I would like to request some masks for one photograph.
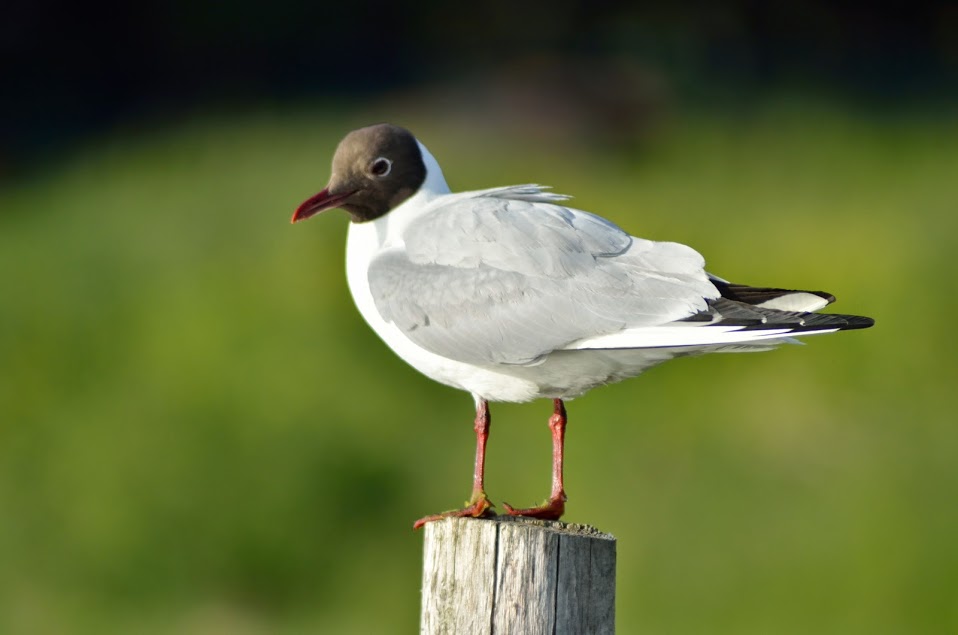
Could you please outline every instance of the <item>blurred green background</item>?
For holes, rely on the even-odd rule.
[[[954,256],[958,247],[958,114],[951,80],[957,58],[952,40],[931,37],[958,18],[934,3],[858,21],[826,7],[765,13],[746,3],[684,15],[610,7],[585,14],[563,5],[542,18],[555,30],[524,41],[516,24],[488,28],[516,53],[482,53],[482,37],[437,5],[394,16],[393,27],[429,17],[412,44],[381,24],[382,42],[363,50],[353,17],[377,7],[343,9],[306,44],[283,29],[310,32],[290,6],[259,12],[245,2],[227,19],[211,10],[147,23],[175,40],[135,38],[136,16],[123,15],[122,43],[156,53],[139,84],[94,36],[78,60],[114,60],[84,75],[66,58],[62,76],[25,72],[11,76],[24,97],[5,101],[0,177],[0,633],[406,633],[417,629],[422,535],[410,529],[417,517],[457,505],[469,494],[473,445],[471,398],[416,375],[379,342],[352,307],[343,272],[346,215],[335,211],[292,228],[292,208],[325,184],[334,144],[350,129],[384,119],[410,128],[437,155],[454,190],[530,182],[546,183],[639,236],[688,243],[706,255],[710,271],[737,282],[828,290],[839,297],[836,311],[875,316],[872,330],[817,338],[769,353],[682,359],[570,403],[567,456],[568,520],[594,525],[619,537],[618,620],[620,633],[941,633],[958,631],[958,426],[955,421]],[[550,481],[549,403],[494,405],[486,484],[492,499],[526,506],[545,498]],[[155,78],[188,68],[194,73],[181,91]],[[30,51],[26,30],[6,29],[4,42]],[[248,67],[244,36],[262,63]],[[338,59],[323,41],[347,45]]]

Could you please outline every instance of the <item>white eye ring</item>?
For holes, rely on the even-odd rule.
[[[381,178],[390,174],[392,166],[392,162],[390,159],[383,157],[378,157],[370,164],[370,171],[375,177]]]

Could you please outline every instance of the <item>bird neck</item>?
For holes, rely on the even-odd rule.
[[[441,169],[437,161],[429,151],[422,143],[417,141],[426,169],[426,177],[417,195],[422,194],[429,198],[436,195],[446,194],[450,192],[450,189],[446,182]]]

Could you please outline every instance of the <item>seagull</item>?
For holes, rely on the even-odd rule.
[[[492,516],[494,507],[484,489],[485,456],[491,421],[489,402],[520,402],[551,398],[554,407],[549,422],[553,447],[552,487],[549,499],[539,506],[520,508],[502,504],[509,515],[555,520],[563,516],[567,499],[563,478],[564,442],[567,419],[565,402],[599,386],[637,376],[648,368],[674,358],[713,352],[765,351],[797,337],[871,327],[875,322],[869,317],[817,313],[836,299],[830,293],[740,285],[707,273],[702,255],[686,245],[636,238],[600,216],[564,205],[569,198],[533,184],[452,193],[434,156],[407,129],[381,123],[347,133],[334,153],[329,184],[294,210],[293,224],[337,207],[349,214],[346,262],[348,285],[359,312],[381,339],[404,361],[434,381],[470,392],[475,400],[476,449],[471,497],[464,508],[427,516],[415,522],[415,529],[440,518]]]

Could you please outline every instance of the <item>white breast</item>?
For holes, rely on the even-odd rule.
[[[482,368],[448,359],[431,353],[409,340],[394,324],[384,321],[375,306],[368,281],[368,264],[379,251],[393,247],[386,239],[389,233],[387,227],[377,225],[382,219],[366,223],[350,223],[347,244],[347,281],[356,306],[368,324],[397,355],[417,370],[437,382],[467,391],[493,401],[527,401],[541,396],[535,383],[489,369]]]

